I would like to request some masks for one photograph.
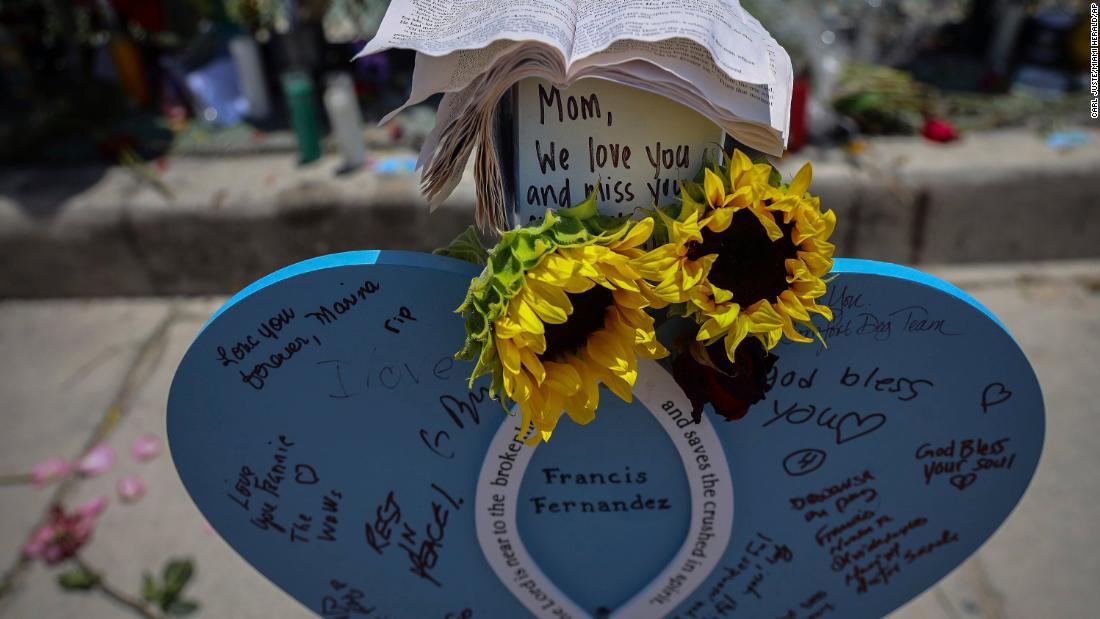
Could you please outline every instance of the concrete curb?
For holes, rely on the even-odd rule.
[[[278,267],[320,254],[363,248],[430,249],[443,244],[472,222],[473,186],[467,177],[444,206],[430,214],[417,191],[415,176],[337,175],[338,162],[332,157],[298,168],[288,156],[278,154],[226,159],[172,157],[156,176],[165,193],[144,175],[127,168],[7,169],[0,171],[0,297],[108,296],[230,293]],[[940,146],[917,139],[878,138],[857,158],[836,150],[810,151],[786,158],[780,166],[788,177],[808,158],[814,160],[814,189],[841,220],[835,237],[839,255],[909,263],[986,262],[1100,257],[1100,131],[1089,131],[1090,145],[1059,155],[1034,134],[1013,131],[973,134],[955,145]]]

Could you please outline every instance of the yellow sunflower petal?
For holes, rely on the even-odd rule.
[[[769,238],[773,242],[785,236],[776,223],[771,213],[765,210],[761,211],[757,210],[753,212],[756,214],[758,220],[765,229]]]
[[[526,283],[529,290],[528,298],[534,298],[546,301],[546,303],[567,316],[573,312],[573,307],[565,290],[560,286],[550,284],[529,278]]]
[[[724,339],[724,344],[728,358],[733,362],[736,349],[749,333],[748,325],[749,321],[746,317],[735,321],[733,327],[726,335]]]
[[[746,312],[751,320],[750,330],[755,333],[759,333],[779,329],[783,326],[783,318],[772,306],[767,300],[762,300],[749,307]]]
[[[805,336],[798,332],[789,316],[784,316],[783,332],[787,337],[793,341],[803,343],[808,343],[813,341],[812,339]]]
[[[787,190],[789,194],[796,196],[801,196],[806,193],[812,181],[812,164],[808,161],[802,167],[791,182]]]
[[[565,409],[568,416],[576,423],[580,425],[586,425],[595,419],[595,408],[588,408],[586,394],[580,393],[569,397],[565,402]]]
[[[586,409],[590,409],[594,412],[598,405],[599,397],[599,382],[597,374],[590,369],[587,364],[589,362],[577,357],[573,357],[569,362],[577,372],[580,377],[581,384],[581,388],[577,395],[584,395]]]
[[[507,371],[513,374],[520,372],[521,363],[519,350],[511,339],[496,337],[496,348],[502,364]]]
[[[522,365],[533,377],[537,384],[541,385],[547,378],[547,371],[543,364],[535,354],[530,349],[522,349],[520,352],[520,358]]]
[[[802,260],[813,274],[820,276],[829,272],[832,268],[833,264],[831,259],[827,258],[816,252],[798,251],[798,258]]]
[[[528,288],[521,291],[513,301],[521,303],[533,310],[540,322],[551,324],[560,324],[566,322],[571,306],[563,291],[560,298],[550,297],[532,293],[530,286],[536,282],[528,282]],[[563,302],[562,306],[556,302]]]
[[[786,290],[779,295],[778,299],[778,303],[781,307],[783,311],[793,318],[802,321],[807,321],[810,319],[804,308],[800,299],[790,290]]]
[[[646,242],[652,234],[654,227],[654,220],[649,216],[634,223],[627,234],[620,240],[610,245],[613,249],[619,250],[636,247]]]
[[[544,333],[544,327],[542,322],[534,310],[521,298],[514,298],[509,308],[509,314],[511,319],[519,324],[524,331],[536,333]]]
[[[704,191],[708,204],[714,207],[719,207],[724,205],[726,196],[724,184],[721,178],[707,167],[704,171]]]
[[[719,233],[727,230],[736,211],[731,207],[715,209],[702,224],[712,232]]]
[[[567,363],[553,362],[546,362],[547,371],[546,386],[550,389],[565,396],[571,396],[577,393],[581,389],[580,380],[580,376],[572,365]]]
[[[711,285],[711,291],[713,298],[716,303],[721,304],[731,300],[733,297],[733,293],[717,286]]]
[[[599,373],[602,381],[613,393],[625,402],[632,402],[633,396],[633,392],[632,387],[637,374],[626,371],[619,373],[605,370],[601,368]]]
[[[729,167],[730,171],[729,175],[729,179],[731,187],[737,186],[742,180],[743,175],[752,170],[753,164],[750,158],[743,152],[739,150],[735,150]]]
[[[589,337],[586,348],[587,352],[591,359],[603,367],[615,370],[623,370],[628,369],[631,363],[629,351],[612,337],[603,332],[597,332]]]

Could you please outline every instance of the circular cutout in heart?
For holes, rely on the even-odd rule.
[[[632,418],[616,419],[638,406],[602,406],[600,419],[579,432],[575,426],[566,439],[553,442],[553,446],[525,445],[517,424],[505,423],[497,431],[487,453],[477,484],[475,516],[479,541],[494,572],[535,617],[606,615],[636,619],[660,618],[683,597],[695,590],[715,568],[729,540],[735,506],[724,450],[709,419],[690,422],[690,403],[668,372],[652,360],[638,360],[638,400],[658,423],[654,424],[634,410]],[[553,560],[553,569],[546,573],[528,551],[525,538],[538,545],[536,555]],[[586,533],[585,545],[564,543],[580,529]],[[654,431],[655,424],[674,449],[670,454]],[[605,575],[591,580],[577,565]],[[621,441],[623,425],[630,427],[628,444]],[[648,447],[642,459],[633,444]],[[671,541],[679,544],[672,553],[664,546]],[[680,492],[680,481],[686,474],[686,492]]]
[[[727,543],[703,545],[697,574],[671,572],[681,550],[695,551],[690,480],[708,461],[670,456],[669,443],[700,429],[670,407],[642,405],[684,398],[667,380],[640,380],[633,404],[618,403],[607,393],[592,428],[564,425],[534,453],[513,502],[516,531],[540,577],[576,603],[569,616],[610,616],[641,600],[659,616],[882,616],[928,587],[968,557],[1001,523],[1022,495],[1038,461],[1044,433],[1041,395],[1030,365],[1002,326],[973,300],[951,286],[907,268],[838,259],[828,299],[836,320],[821,327],[829,346],[781,345],[769,395],[738,422],[714,422],[714,434],[729,467],[714,467],[736,499]],[[480,383],[467,387],[468,365],[451,358],[463,341],[462,319],[453,313],[477,268],[445,258],[389,251],[332,255],[296,265],[257,282],[226,304],[197,337],[177,372],[169,399],[169,439],[174,461],[189,492],[212,525],[246,560],[306,606],[321,615],[518,617],[540,612],[520,595],[550,595],[496,573],[485,557],[508,552],[477,535],[478,505],[478,479],[501,427],[512,422]],[[666,433],[652,422],[662,412],[673,422]],[[638,534],[609,536],[617,524]]]

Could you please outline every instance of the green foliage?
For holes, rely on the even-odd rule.
[[[93,588],[99,583],[100,579],[99,575],[81,566],[76,566],[58,576],[58,582],[61,587],[66,590],[88,590]]]
[[[436,249],[433,254],[449,257],[483,266],[487,263],[488,253],[481,243],[473,226],[469,226],[466,230],[459,235],[447,246],[443,248]]]
[[[507,311],[509,300],[524,287],[526,272],[535,267],[548,255],[560,248],[614,242],[627,234],[632,224],[631,220],[599,215],[597,207],[595,190],[584,201],[572,207],[557,210],[547,209],[542,221],[503,233],[498,244],[489,251],[483,272],[471,282],[466,298],[458,310],[465,317],[467,337],[463,349],[455,355],[459,360],[476,361],[469,383],[486,374],[493,376],[489,392],[494,395],[502,390],[503,375],[492,335],[492,323]]]
[[[649,244],[654,247],[663,245],[669,242],[668,226],[669,222],[678,218],[682,207],[682,202],[678,201],[661,206],[655,206],[641,210],[643,214],[652,217],[654,224],[654,229]]]
[[[142,596],[145,600],[158,606],[164,613],[174,616],[183,616],[194,612],[199,608],[199,604],[195,601],[184,599],[182,595],[184,589],[194,574],[194,566],[192,561],[188,559],[175,559],[167,562],[162,571],[162,581],[158,584],[154,576],[147,572],[143,575],[142,584]]]
[[[850,63],[845,68],[841,76],[833,102],[835,110],[853,119],[863,132],[870,134],[911,134],[920,127],[922,113],[929,110],[933,103],[933,90],[915,81],[909,73],[887,67]]]

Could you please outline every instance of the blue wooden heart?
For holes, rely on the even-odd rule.
[[[605,394],[596,421],[584,428],[563,421],[549,443],[531,449],[515,441],[515,424],[479,383],[468,388],[469,365],[451,358],[464,339],[462,320],[454,312],[477,268],[445,258],[386,250],[332,255],[296,264],[257,282],[229,301],[206,325],[180,364],[169,398],[168,429],[173,458],[186,487],[210,523],[250,563],[307,607],[324,617],[724,617],[879,617],[904,603],[959,565],[991,535],[1020,499],[1038,462],[1043,439],[1043,404],[1033,370],[1004,327],[974,300],[946,283],[901,266],[837,259],[828,299],[836,318],[821,328],[829,346],[781,345],[769,395],[739,422],[690,423],[690,407],[662,366],[644,362],[631,405]]]

